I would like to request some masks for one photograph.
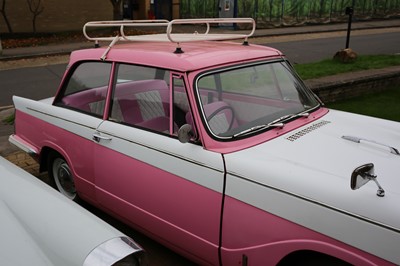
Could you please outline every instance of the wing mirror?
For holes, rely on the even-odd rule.
[[[192,130],[192,126],[188,124],[185,124],[181,126],[178,131],[178,138],[181,143],[185,143],[189,142],[189,141],[193,136]]]
[[[360,166],[354,170],[351,176],[351,183],[350,185],[352,190],[355,190],[360,188],[371,180],[375,182],[378,187],[377,194],[377,196],[382,197],[385,195],[385,192],[377,180],[377,175],[375,175],[374,170],[374,164],[370,163]]]

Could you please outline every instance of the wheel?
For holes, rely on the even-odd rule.
[[[73,174],[67,162],[62,156],[57,153],[53,153],[49,156],[48,165],[48,171],[50,179],[52,186],[56,189],[62,194],[71,200],[78,201],[79,198],[76,191]]]

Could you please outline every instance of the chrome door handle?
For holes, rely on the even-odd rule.
[[[99,132],[95,132],[97,133],[94,133],[92,139],[97,142],[101,142],[99,141],[103,140],[109,141],[113,138],[102,136],[101,136]]]

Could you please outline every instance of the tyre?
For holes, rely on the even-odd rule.
[[[48,172],[50,180],[52,186],[69,199],[75,201],[79,200],[76,190],[75,186],[74,177],[70,167],[67,162],[60,154],[54,152],[50,154],[48,161]]]

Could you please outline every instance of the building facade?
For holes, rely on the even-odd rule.
[[[165,19],[217,17],[251,17],[256,20],[258,28],[284,26],[294,26],[298,25],[343,22],[348,21],[348,16],[345,11],[347,7],[354,6],[353,20],[364,20],[400,17],[400,0],[382,0],[378,1],[364,0],[344,0],[340,1],[334,0],[305,0],[301,1],[295,0],[164,0],[113,0],[119,2],[119,19]],[[75,31],[80,30],[87,21],[104,20],[114,20],[112,0],[71,0],[66,1],[56,0],[0,0],[0,33],[9,32],[8,23],[13,32],[33,32],[34,12],[42,11],[35,19],[37,32],[52,32]]]
[[[35,13],[38,13],[35,20],[36,32],[55,32],[76,31],[81,30],[84,24],[89,21],[104,20],[113,20],[113,6],[110,0],[70,0],[66,1],[56,0],[0,0],[0,33],[8,33],[10,28],[14,33],[23,32],[33,32],[33,24]],[[156,18],[171,19],[179,18],[179,0],[120,0],[120,19],[152,19]],[[1,8],[4,2],[4,10]]]

